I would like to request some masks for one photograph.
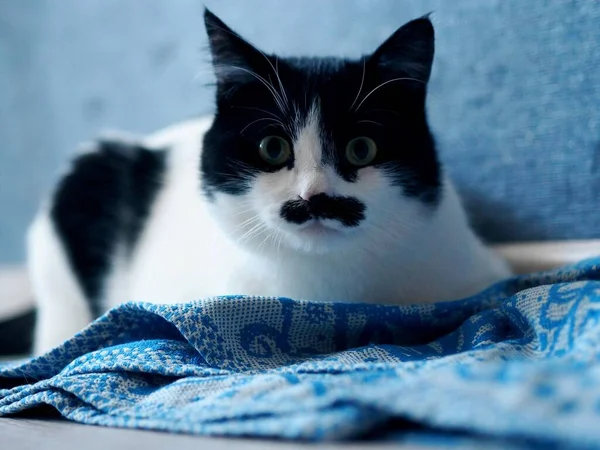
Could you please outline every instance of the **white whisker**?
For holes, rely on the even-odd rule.
[[[264,223],[260,222],[245,233],[240,237],[240,242],[248,241],[248,240],[252,239],[261,234],[266,230],[267,230],[267,226]]]
[[[276,59],[276,65],[274,66],[268,57],[260,49],[256,48],[254,49],[261,54],[265,59],[268,63],[274,72],[278,80],[281,92],[284,98],[281,98],[281,96],[278,96],[281,101],[283,105],[288,106],[288,98],[280,78],[278,71],[278,59]],[[220,30],[238,38],[240,36],[231,31],[222,27],[216,26]],[[271,85],[273,91],[274,96],[277,94],[275,88]],[[259,75],[251,71],[247,71],[257,77],[259,77]],[[280,107],[283,113],[285,110]],[[265,82],[264,78],[260,77]]]
[[[280,259],[280,249],[283,237],[283,234],[279,233],[276,234],[278,234],[277,247],[277,260],[279,263]]]
[[[267,60],[271,66],[274,70],[276,77],[277,77],[281,92],[284,98],[287,107],[288,105],[288,99],[287,94],[285,90],[278,72],[278,59],[277,57],[275,61],[275,65],[274,69],[273,66],[267,57]],[[262,55],[266,58],[264,54]]]
[[[255,107],[245,106],[232,106],[232,108],[248,109],[252,110],[256,110],[262,112],[271,116],[276,119],[281,121],[281,118],[275,114],[264,109],[259,108]]]
[[[269,91],[272,95],[275,102],[277,106],[281,111],[281,112],[285,114],[286,108],[283,100],[276,90],[272,84],[268,82],[265,78],[253,71],[242,67],[230,65],[215,65],[215,70],[222,69],[233,69],[240,70],[249,74],[255,78],[263,84]]]
[[[273,123],[270,123],[259,130],[259,131],[256,133],[260,135],[266,128],[271,127],[275,127],[278,125],[289,134],[291,135],[291,132],[290,132],[288,127],[281,123],[277,124]]]
[[[377,125],[385,128],[386,127],[382,124],[378,122],[370,120],[360,120],[356,122],[357,124],[362,123],[369,123]]]
[[[242,228],[247,226],[259,220],[260,218],[259,216],[255,215],[245,220],[236,226],[239,228]]]
[[[260,118],[251,122],[243,128],[240,132],[240,134],[243,134],[246,129],[247,129],[254,124],[262,121],[269,120],[274,122],[278,124],[283,127],[284,127],[283,123],[277,120],[270,117],[265,117],[267,118]]]
[[[350,110],[352,110],[362,91],[364,81],[365,77],[366,67],[366,58],[363,58],[363,69],[362,76],[358,92],[355,98],[350,107]]]
[[[356,108],[355,111],[358,111],[364,102],[376,91],[380,88],[388,84],[393,82],[404,81],[412,81],[419,82],[426,85],[426,84],[428,84],[421,80],[415,78],[405,77],[400,77],[402,78],[397,78],[386,81],[380,84],[369,92],[362,100]]]
[[[248,208],[243,210],[237,211],[235,213],[231,214],[231,217],[236,217],[245,214],[254,210],[254,208]]]
[[[377,108],[375,109],[369,109],[369,112],[385,112],[390,113],[396,116],[401,117],[401,115],[396,111],[395,111],[388,109]]]
[[[270,232],[266,237],[259,245],[257,248],[257,252],[258,252],[262,251],[263,247],[269,239],[275,235],[275,232]]]

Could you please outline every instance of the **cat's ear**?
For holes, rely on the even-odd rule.
[[[401,76],[413,78],[425,83],[429,82],[434,55],[434,29],[428,15],[409,22],[398,29],[371,55],[370,61],[377,66],[379,70],[391,76],[397,77]]]
[[[214,69],[218,84],[223,84],[247,81],[253,77],[252,73],[256,73],[264,63],[265,57],[261,52],[241,37],[210,11],[205,7],[204,17],[205,25]]]

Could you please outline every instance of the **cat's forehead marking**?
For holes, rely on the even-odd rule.
[[[314,195],[322,193],[328,193],[331,187],[328,178],[328,172],[323,162],[323,137],[320,108],[318,99],[316,99],[309,110],[303,114],[299,112],[295,122],[297,124],[295,129],[293,141],[294,155],[294,169],[298,177],[297,179],[300,197],[307,199]]]
[[[294,167],[299,172],[304,172],[318,169],[322,164],[323,146],[321,128],[321,118],[318,100],[316,100],[306,114],[301,114],[305,117],[297,117],[293,140],[294,158]]]

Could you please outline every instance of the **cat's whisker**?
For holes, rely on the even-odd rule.
[[[261,54],[270,66],[274,72],[278,80],[281,92],[281,95],[283,95],[285,102],[285,106],[288,106],[288,98],[280,78],[278,71],[278,59],[276,59],[276,64],[274,67],[271,61],[264,52],[257,48],[254,49]],[[212,25],[220,30],[229,34],[237,37],[237,35],[230,30],[224,28],[216,25]],[[276,91],[271,82],[270,84],[271,86],[276,93]],[[254,73],[252,74],[258,77],[258,74]],[[262,79],[266,82],[266,80]],[[282,108],[282,112],[284,111]]]
[[[257,252],[261,252],[262,251],[264,246],[268,241],[271,238],[275,235],[275,232],[273,230],[272,232],[268,234],[265,238],[259,245],[257,248]]]
[[[275,61],[275,66],[274,70],[278,80],[280,87],[281,92],[284,97],[285,103],[286,101],[286,106],[288,106],[288,97],[280,77],[278,70],[278,58],[276,58]]]
[[[278,263],[280,260],[280,249],[283,238],[283,234],[279,233],[278,232],[277,250],[277,257]]]
[[[229,216],[233,218],[238,217],[245,214],[252,213],[254,214],[250,217],[258,217],[255,213],[255,209],[253,206],[249,206],[251,207],[245,209],[236,211],[233,213],[229,215]]]
[[[248,209],[237,211],[229,216],[233,218],[240,216],[246,214],[250,212],[253,212],[254,208],[248,208]]]
[[[390,113],[398,117],[401,117],[400,113],[399,113],[396,111],[389,109],[380,108],[377,108],[373,109],[369,109],[368,112],[383,112]]]
[[[259,50],[259,51],[267,61],[273,70],[278,81],[280,89],[280,93],[283,97],[284,102],[286,107],[289,107],[288,99],[285,90],[278,72],[278,57],[275,62],[275,66],[273,66],[273,65],[269,59],[263,52]],[[270,75],[269,77],[269,81],[271,81]],[[271,84],[272,86],[272,81]]]
[[[229,65],[215,65],[215,70],[229,69],[233,69],[240,70],[252,76],[262,83],[269,91],[271,93],[276,104],[283,114],[286,110],[286,106],[282,98],[273,85],[263,77],[255,72],[246,68],[237,66]]]
[[[288,107],[288,103],[287,94],[286,94],[282,83],[276,68],[275,68],[265,55],[263,53],[263,55],[268,62],[275,73],[276,77],[277,77],[280,88],[280,93],[283,97],[280,96],[285,106]],[[270,74],[268,80],[271,86],[275,89],[271,80]]]
[[[232,106],[232,108],[248,109],[253,110],[259,111],[269,115],[278,120],[281,121],[281,118],[275,114],[264,109],[259,108],[255,107],[243,106]]]
[[[355,110],[355,112],[359,110],[362,105],[374,92],[390,83],[402,81],[413,81],[421,83],[425,85],[427,84],[427,83],[423,81],[416,78],[406,77],[400,77],[398,78],[393,78],[395,79],[388,80],[380,84],[370,91],[362,100],[358,105]]]
[[[387,219],[394,228],[394,230],[399,231],[406,231],[413,232],[418,231],[421,224],[419,221],[413,220],[407,220],[403,217],[400,218],[397,213],[389,213],[389,218]]]
[[[356,96],[349,109],[352,111],[352,109],[356,103],[359,98],[362,91],[363,86],[365,77],[366,69],[366,58],[363,58],[363,68],[361,80],[358,92]]]
[[[239,170],[248,175],[256,173],[256,169],[249,165],[241,161],[230,159],[227,162],[230,167],[239,169]]]
[[[192,79],[191,84],[194,85],[202,78],[207,78],[212,79],[213,76],[214,78],[214,73],[210,68],[206,68],[202,70],[201,70],[196,73]]]
[[[265,227],[251,237],[254,240],[258,239],[261,236],[265,233],[268,233],[269,229]],[[255,251],[259,254],[261,249],[259,245],[258,247],[255,248]],[[268,239],[268,234],[267,237]]]
[[[240,188],[239,187],[241,183],[246,184],[250,183],[251,179],[256,176],[256,170],[248,169],[242,167],[238,167],[239,173],[235,174],[218,171],[214,173],[227,179],[220,184],[224,187]],[[235,165],[230,163],[229,165],[232,169],[236,169]]]
[[[260,217],[256,215],[252,217],[248,219],[247,219],[236,226],[236,229],[244,228],[260,220]]]
[[[393,230],[386,229],[372,223],[365,226],[365,228],[369,227],[372,229],[377,231],[381,237],[383,241],[388,241],[390,237],[395,240],[397,244],[404,245],[407,239],[407,236],[400,233],[396,232],[397,230],[391,231]],[[417,227],[413,227],[407,226],[409,227],[404,227],[405,230],[410,231],[415,231]]]
[[[289,129],[282,123],[277,124],[271,123],[262,128],[258,131],[258,134],[261,134],[266,128],[276,126],[274,125],[279,125],[282,129],[287,131],[290,135]]]
[[[238,204],[238,206],[249,206],[253,205],[253,200],[249,198],[240,198]]]
[[[362,123],[369,123],[377,125],[382,127],[384,128],[386,127],[382,124],[378,122],[370,120],[360,120],[356,122],[357,124]]]
[[[283,123],[277,120],[270,117],[265,117],[267,118],[260,118],[255,120],[251,122],[243,128],[240,132],[240,134],[243,134],[245,131],[247,129],[254,124],[263,121],[268,120],[276,123],[282,126],[283,128]]]
[[[242,235],[242,239],[250,239],[254,234],[259,232],[264,229],[266,229],[266,224],[260,222],[254,225]]]
[[[266,230],[268,229],[267,225],[262,222],[254,226],[240,237],[240,242],[243,242],[248,241],[261,234]]]
[[[250,184],[250,180],[245,180],[238,177],[234,179],[224,181],[220,183],[220,186],[226,189],[230,188],[233,189],[238,189],[242,186],[246,186]],[[232,177],[232,175],[230,174],[219,172],[214,172],[217,174],[226,177]]]
[[[245,200],[240,200],[240,202],[238,206],[235,211],[234,215],[239,215],[253,210],[253,206],[251,201],[249,200],[243,201]],[[243,209],[240,208],[243,207],[247,207]]]

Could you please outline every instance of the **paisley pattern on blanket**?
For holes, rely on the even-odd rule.
[[[432,305],[397,306],[299,301],[289,299],[234,296],[207,299],[188,304],[168,305],[128,303],[110,311],[67,342],[42,357],[0,365],[0,415],[10,415],[45,404],[54,407],[65,417],[82,423],[213,435],[267,437],[310,440],[341,440],[376,435],[402,440],[446,436],[445,442],[502,443],[502,448],[529,446],[572,448],[600,447],[600,260],[595,258],[560,270],[508,279],[471,298]]]

